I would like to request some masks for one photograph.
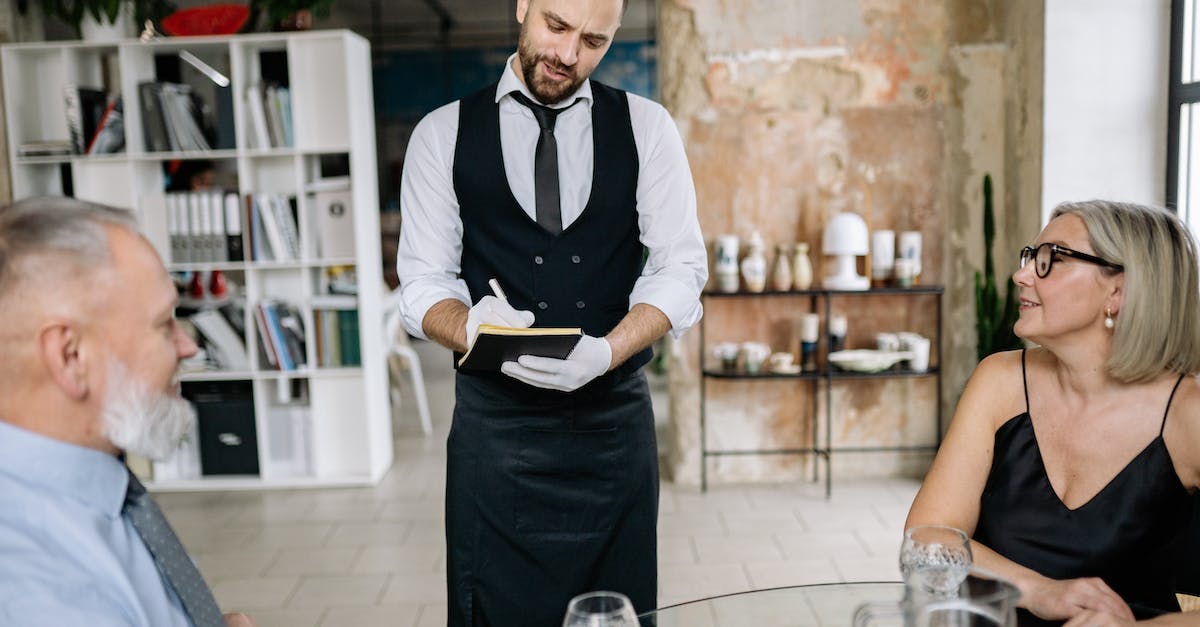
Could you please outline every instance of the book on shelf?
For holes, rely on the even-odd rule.
[[[64,105],[67,127],[75,154],[86,154],[88,145],[97,128],[109,102],[108,94],[100,89],[78,86],[71,83],[63,86]]]
[[[25,142],[18,146],[17,153],[19,157],[41,157],[70,155],[73,151],[73,145],[70,140],[44,140]]]
[[[192,323],[204,338],[210,356],[217,364],[219,368],[224,370],[243,371],[251,370],[244,342],[225,317],[218,311],[209,309],[201,311],[189,317]]]
[[[282,475],[295,476],[303,476],[309,474],[311,466],[311,447],[309,443],[309,434],[311,430],[311,409],[308,405],[296,403],[269,405],[267,412],[267,424],[270,446],[268,452],[268,459],[274,471]]]
[[[256,321],[258,325],[261,339],[271,365],[281,371],[291,371],[305,365],[307,361],[305,350],[305,336],[302,319],[298,311],[293,307],[284,302],[271,299],[265,299],[256,305]]]
[[[498,372],[502,363],[512,361],[523,355],[529,355],[565,359],[571,352],[582,336],[581,328],[519,328],[482,324],[478,328],[468,350],[457,363],[458,369],[464,371]]]
[[[163,152],[171,150],[167,137],[166,123],[158,94],[159,89],[155,81],[143,82],[138,85],[143,131],[143,139],[145,150],[152,152]]]
[[[358,320],[357,316],[358,298],[351,295],[325,294],[311,297],[308,302],[314,313],[313,318],[315,327],[313,336],[316,341],[316,363],[323,368],[361,366],[361,353],[358,342]]]
[[[259,260],[291,261],[300,258],[299,234],[294,200],[282,194],[256,193],[248,196],[248,205],[251,223],[251,239],[253,258]]]
[[[315,231],[317,238],[318,254],[327,259],[349,257],[353,257],[356,251],[352,192],[349,176],[315,181],[306,186],[307,191],[314,195],[317,215],[317,223]]]
[[[147,150],[154,152],[167,151],[206,151],[211,148],[204,133],[201,113],[190,85],[175,83],[148,81],[139,84],[139,99],[142,112],[145,143]]]
[[[337,310],[338,339],[340,351],[340,360],[339,365],[345,367],[361,367],[361,349],[360,345],[358,311],[354,310]]]
[[[258,331],[260,354],[260,363],[265,363],[271,368],[282,370],[280,364],[279,357],[275,350],[275,345],[272,339],[263,307],[259,304],[254,307],[254,315],[255,325]]]
[[[119,95],[110,100],[88,143],[85,153],[90,155],[95,154],[109,154],[123,151],[125,146],[125,138],[123,114],[123,101]]]
[[[223,195],[223,200],[227,257],[229,262],[237,262],[244,261],[245,257],[244,251],[243,232],[240,207],[240,202],[238,194],[234,192],[228,192]]]
[[[254,83],[247,86],[245,97],[246,106],[249,111],[250,125],[248,132],[248,143],[258,149],[270,149],[272,145],[267,126],[267,120],[263,97],[263,87],[261,83]]]

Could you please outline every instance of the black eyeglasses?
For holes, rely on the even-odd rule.
[[[1032,259],[1035,263],[1035,270],[1038,277],[1043,278],[1047,277],[1051,271],[1054,262],[1060,255],[1077,259],[1104,267],[1111,268],[1119,272],[1123,272],[1123,266],[1086,253],[1081,252],[1052,243],[1044,243],[1034,247],[1026,246],[1020,250],[1020,267],[1024,267]]]

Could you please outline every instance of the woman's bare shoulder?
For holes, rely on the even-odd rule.
[[[1009,419],[1026,410],[1025,391],[1026,371],[1038,357],[1033,350],[1015,350],[991,354],[978,364],[969,380],[961,402],[969,404],[974,415],[987,417],[992,423],[993,428],[997,428]]]
[[[1164,426],[1164,438],[1182,480],[1189,488],[1200,489],[1200,378],[1194,375],[1185,375],[1179,384],[1171,403],[1171,407]]]

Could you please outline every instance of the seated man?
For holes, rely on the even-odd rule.
[[[240,614],[222,616],[209,589],[153,501],[119,458],[122,450],[156,459],[171,454],[196,417],[190,405],[179,396],[176,365],[197,348],[174,322],[176,290],[151,244],[138,234],[131,213],[67,198],[42,198],[23,201],[0,210],[0,420],[0,625],[183,627],[253,627],[253,621]]]

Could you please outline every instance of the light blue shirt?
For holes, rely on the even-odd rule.
[[[0,626],[62,627],[67,626],[110,627],[188,627],[192,625],[172,588],[162,577],[142,539],[122,511],[129,478],[122,462],[111,454],[61,442],[0,422]]]

